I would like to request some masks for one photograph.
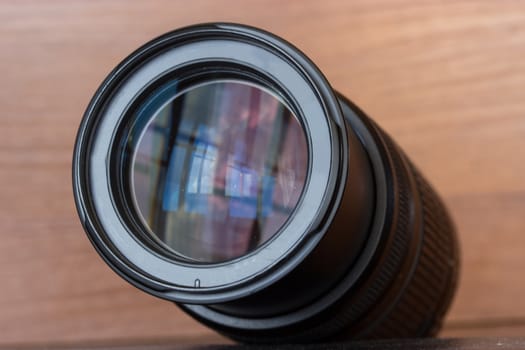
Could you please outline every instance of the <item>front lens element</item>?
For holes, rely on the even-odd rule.
[[[133,152],[130,181],[135,207],[152,238],[180,256],[193,261],[216,263],[236,258],[255,250],[276,234],[285,223],[296,206],[304,187],[308,166],[308,149],[304,131],[298,120],[282,100],[262,87],[238,80],[222,80],[196,85],[177,94],[153,114],[142,131]]]

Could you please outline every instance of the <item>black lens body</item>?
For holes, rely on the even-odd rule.
[[[96,93],[86,112],[78,134],[73,163],[73,184],[78,213],[90,240],[109,266],[133,285],[151,294],[175,302],[190,315],[231,338],[247,342],[306,342],[348,339],[432,336],[438,331],[455,291],[459,262],[458,246],[453,225],[441,200],[392,139],[345,97],[335,92],[312,62],[290,44],[264,31],[234,24],[207,24],[180,29],[153,40],[125,59],[108,77]],[[274,235],[242,255],[219,261],[197,261],[159,243],[139,218],[129,179],[137,140],[132,131],[144,129],[152,115],[144,112],[167,86],[177,86],[158,106],[163,105],[181,91],[210,82],[234,79],[272,93],[297,119],[304,130],[307,145],[306,180],[293,211]]]

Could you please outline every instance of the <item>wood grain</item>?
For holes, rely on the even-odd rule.
[[[120,60],[144,42],[171,29],[198,22],[231,21],[262,27],[292,41],[316,62],[337,89],[356,102],[399,142],[442,194],[457,222],[463,253],[460,287],[443,334],[452,336],[523,335],[525,331],[525,59],[525,1],[389,1],[385,0],[331,1],[200,1],[134,1],[4,0],[0,2],[0,67],[2,72],[0,136],[0,344],[19,344],[117,341],[216,336],[167,303],[150,297],[126,284],[105,266],[88,242],[77,219],[72,197],[70,166],[75,133],[85,107],[99,83]]]

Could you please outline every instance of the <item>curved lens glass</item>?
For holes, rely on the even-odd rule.
[[[293,211],[303,190],[308,168],[308,150],[304,131],[298,120],[279,98],[263,88],[243,81],[221,80],[194,86],[180,93],[154,113],[142,132],[135,148],[131,168],[131,186],[136,208],[154,239],[178,254],[192,260],[213,263],[232,259],[253,251],[277,233]]]

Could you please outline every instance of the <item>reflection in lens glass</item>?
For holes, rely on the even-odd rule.
[[[302,127],[294,115],[276,96],[257,86],[239,81],[212,81],[193,87],[181,93],[154,114],[142,134],[135,149],[132,167],[131,186],[135,199],[135,205],[145,224],[157,240],[176,253],[190,259],[210,263],[233,259],[256,249],[278,232],[293,211],[301,195],[307,173],[308,155],[306,140]]]

